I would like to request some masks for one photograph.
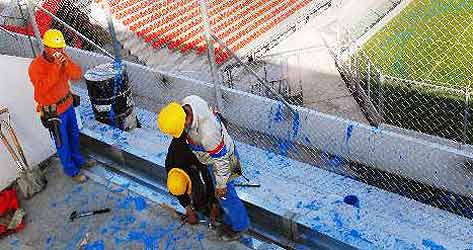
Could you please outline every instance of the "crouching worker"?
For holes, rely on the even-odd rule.
[[[29,67],[29,76],[34,88],[34,98],[37,104],[37,112],[39,112],[42,123],[50,131],[53,136],[59,157],[63,166],[64,173],[69,176],[75,181],[81,183],[85,182],[87,179],[84,175],[80,173],[80,169],[94,165],[95,161],[85,161],[80,151],[79,138],[79,133],[73,101],[78,105],[78,99],[74,98],[70,90],[69,80],[79,80],[81,77],[81,70],[79,66],[73,62],[65,52],[64,48],[66,46],[63,34],[59,30],[51,29],[46,31],[43,38],[44,52],[33,60]]]
[[[242,202],[237,195],[234,185],[234,179],[241,174],[241,168],[234,143],[227,131],[225,125],[221,120],[221,116],[212,109],[205,100],[197,96],[193,95],[183,99],[181,103],[173,102],[169,104],[161,110],[158,119],[158,125],[161,131],[178,139],[185,131],[185,135],[187,144],[199,161],[203,164],[212,166],[212,172],[215,183],[215,196],[223,210],[225,227],[224,225],[221,236],[223,240],[235,240],[240,238],[241,232],[246,231],[249,226],[249,220],[247,212]]]
[[[201,164],[189,148],[185,140],[184,135],[179,138],[174,138],[169,147],[165,162],[165,167],[168,174],[167,183],[168,189],[171,194],[177,197],[180,203],[186,210],[187,219],[189,224],[197,224],[199,220],[196,211],[210,217],[211,221],[214,225],[220,213],[220,209],[217,201],[214,196],[214,186],[210,175],[207,166]]]

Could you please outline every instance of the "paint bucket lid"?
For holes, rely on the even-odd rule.
[[[124,64],[106,63],[106,64],[102,64],[88,70],[84,76],[84,78],[88,81],[96,82],[101,81],[103,81],[111,79],[115,77],[115,75],[122,75],[124,68]]]

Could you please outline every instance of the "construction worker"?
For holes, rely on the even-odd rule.
[[[80,169],[94,165],[94,160],[85,161],[80,151],[79,138],[79,133],[73,101],[73,97],[70,89],[69,80],[79,80],[81,77],[81,70],[79,66],[73,62],[65,52],[66,45],[63,34],[58,30],[50,29],[43,35],[44,52],[33,60],[29,67],[29,76],[34,88],[34,98],[37,104],[37,108],[44,126],[48,128],[52,134],[65,174],[71,177],[75,182],[84,183],[87,179],[84,175],[80,173]]]
[[[224,225],[221,236],[225,240],[234,240],[239,238],[242,232],[248,229],[249,225],[249,220],[246,209],[236,193],[233,180],[241,174],[241,169],[234,143],[221,120],[221,116],[210,107],[207,102],[198,96],[192,95],[183,99],[181,103],[172,102],[161,110],[158,119],[158,125],[161,131],[174,137],[179,138],[185,130],[187,144],[201,163],[212,166],[212,171],[214,179],[216,183],[215,195],[224,212]]]
[[[180,203],[186,210],[186,216],[189,224],[198,224],[198,217],[196,211],[210,217],[212,223],[215,224],[216,220],[220,213],[220,208],[214,194],[214,185],[207,166],[199,162],[186,143],[184,132],[180,138],[173,138],[169,147],[165,162],[165,167],[168,174],[167,183],[168,189],[171,194],[177,197]]]

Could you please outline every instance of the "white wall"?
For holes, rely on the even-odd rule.
[[[35,107],[33,97],[33,88],[29,80],[28,73],[28,69],[31,59],[6,56],[0,54],[0,105],[5,106],[10,110],[13,126],[24,149],[28,163],[32,166],[35,166],[55,153],[55,149],[49,136],[48,132],[42,125],[35,111]],[[0,191],[11,183],[16,177],[16,170],[15,165],[3,144],[0,142]]]

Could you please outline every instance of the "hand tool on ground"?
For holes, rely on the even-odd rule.
[[[78,218],[90,216],[98,214],[107,213],[111,211],[111,209],[109,208],[104,208],[106,209],[102,209],[91,211],[81,212],[73,211],[70,216],[70,221],[72,222],[76,219]]]
[[[259,184],[241,183],[238,183],[233,186],[240,187],[261,187],[261,185]]]

